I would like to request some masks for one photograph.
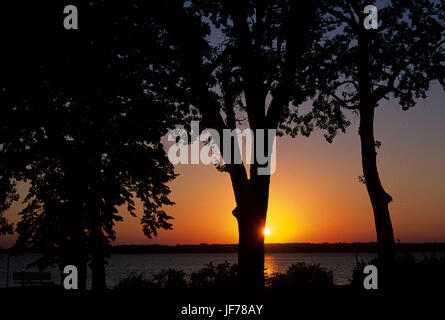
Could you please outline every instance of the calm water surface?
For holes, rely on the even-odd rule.
[[[163,269],[174,268],[178,270],[183,270],[187,275],[198,270],[211,261],[215,264],[222,263],[226,260],[231,263],[236,263],[237,257],[236,253],[197,254],[183,254],[118,254],[114,255],[109,259],[109,263],[106,267],[107,284],[110,288],[116,285],[120,280],[132,274],[138,274],[143,273],[144,277],[149,277],[153,274],[159,272]],[[355,254],[351,253],[270,253],[265,256],[266,273],[279,272],[285,272],[289,266],[295,263],[302,262],[313,264],[318,264],[328,270],[333,272],[334,280],[336,284],[345,284],[349,283],[356,260]],[[37,268],[30,268],[26,270],[26,266],[37,259],[38,254],[27,254],[23,256],[10,257],[9,287],[15,285],[12,279],[12,273],[20,271],[37,271]],[[6,278],[7,254],[0,254],[0,287],[6,287],[7,282]],[[45,270],[51,272],[53,281],[59,284],[60,280],[60,275],[57,268]],[[365,253],[361,253],[357,255],[358,260],[368,261],[375,257],[375,254]],[[430,254],[426,253],[416,253],[415,256],[420,259]]]

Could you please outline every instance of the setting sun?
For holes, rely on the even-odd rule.
[[[270,235],[271,231],[269,228],[265,228],[264,231],[264,235],[266,236]]]

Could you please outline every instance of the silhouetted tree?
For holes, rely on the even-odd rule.
[[[169,217],[162,208],[173,203],[168,198],[169,190],[167,183],[174,178],[173,169],[159,140],[176,120],[173,105],[154,95],[150,89],[158,85],[163,73],[149,67],[158,64],[157,59],[169,59],[151,45],[160,37],[157,29],[145,27],[151,16],[141,16],[136,7],[138,1],[116,4],[92,1],[78,5],[81,24],[78,30],[64,30],[63,25],[63,8],[67,3],[54,4],[50,1],[35,3],[25,1],[3,8],[7,15],[3,18],[7,58],[2,61],[1,96],[3,131],[10,130],[9,134],[1,138],[2,152],[10,157],[17,156],[20,166],[16,165],[11,176],[29,183],[30,189],[26,199],[28,206],[20,213],[21,219],[17,228],[19,235],[17,246],[33,246],[44,250],[44,256],[37,264],[44,266],[55,261],[78,266],[80,287],[85,287],[86,265],[91,254],[92,289],[105,289],[105,275],[104,266],[108,243],[115,238],[114,222],[122,220],[116,209],[125,203],[130,214],[135,215],[135,199],[141,200],[144,211],[141,222],[145,234],[149,237],[156,235],[159,228],[170,229]],[[2,168],[9,164],[2,161]]]
[[[384,264],[392,263],[395,255],[394,237],[388,205],[393,199],[382,186],[377,165],[377,148],[381,145],[374,137],[374,117],[375,109],[382,105],[381,100],[394,98],[405,111],[416,105],[417,98],[425,98],[431,82],[437,79],[444,87],[445,67],[445,18],[445,2],[424,0],[388,1],[378,4],[378,18],[380,22],[378,29],[365,29],[363,23],[365,15],[364,8],[373,2],[351,0],[325,1],[324,8],[324,26],[330,33],[319,44],[323,50],[319,50],[320,71],[318,77],[319,96],[314,102],[314,108],[322,111],[328,105],[338,109],[352,110],[360,115],[360,134],[363,175],[361,179],[366,185],[374,213],[377,236],[379,260]]]
[[[165,27],[170,41],[181,79],[176,86],[183,90],[169,92],[172,98],[198,111],[203,127],[216,129],[222,138],[223,130],[246,126],[253,130],[255,142],[257,138],[256,129],[282,129],[281,134],[289,127],[288,120],[289,110],[296,108],[314,93],[315,88],[311,76],[312,71],[311,58],[317,40],[321,35],[317,28],[317,8],[315,2],[281,1],[274,2],[264,1],[177,1],[167,1],[167,8],[156,16],[161,25]],[[237,220],[239,233],[239,249],[238,260],[240,276],[245,288],[255,289],[264,285],[264,230],[267,214],[269,194],[270,174],[258,175],[258,168],[263,166],[255,158],[248,173],[245,164],[226,164],[220,169],[229,173],[236,202],[233,214]],[[330,117],[319,119],[306,115],[295,119],[293,133],[301,132],[308,135],[311,128],[317,124],[329,130],[329,135],[334,135],[337,128],[344,128],[346,122],[339,112],[337,120],[332,122]],[[271,155],[271,143],[265,135],[265,154]],[[233,155],[234,148],[240,148],[235,141],[229,151]],[[223,156],[228,151],[219,146]],[[257,145],[253,151],[255,155]]]

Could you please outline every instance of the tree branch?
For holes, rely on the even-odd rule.
[[[330,92],[329,94],[337,101],[340,103],[343,108],[350,110],[357,110],[358,108],[358,106],[352,106],[348,105],[345,101],[338,97],[334,92]]]
[[[210,63],[205,66],[203,72],[205,74],[209,76],[212,74],[215,69],[216,69],[230,56],[232,48],[230,46],[226,46],[224,50]]]
[[[267,113],[266,120],[268,127],[273,128],[277,128],[280,120],[283,108],[286,107],[289,102],[293,87],[294,79],[297,67],[297,60],[299,56],[299,51],[303,51],[306,44],[304,40],[304,35],[308,27],[306,23],[308,18],[315,13],[315,9],[311,7],[311,13],[303,12],[302,14],[299,10],[298,5],[294,2],[290,10],[290,14],[286,23],[287,27],[286,32],[287,36],[286,41],[286,50],[284,60],[284,64],[280,80],[276,88],[272,94],[273,96]],[[300,14],[304,17],[299,16]]]

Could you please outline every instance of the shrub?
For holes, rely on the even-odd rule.
[[[146,279],[143,277],[143,273],[135,274],[137,273],[131,273],[128,277],[120,280],[118,284],[113,288],[116,290],[121,290],[125,291],[132,290],[136,290],[140,291],[141,290],[153,288],[153,284],[150,280]]]
[[[121,280],[115,289],[120,290],[146,290],[161,289],[165,288],[170,289],[182,289],[187,288],[202,289],[206,289],[222,291],[238,287],[238,265],[226,262],[215,265],[211,262],[199,270],[191,274],[188,281],[186,274],[181,270],[178,271],[174,269],[163,270],[159,273],[154,275],[149,279],[145,279],[142,274],[132,274],[127,278]],[[285,274],[275,273],[265,278],[266,287],[282,289],[305,288],[326,288],[334,285],[332,272],[328,271],[316,264],[297,263],[290,266]]]
[[[425,257],[420,260],[416,259],[413,255],[409,254],[397,255],[393,269],[392,267],[387,276],[388,280],[386,287],[390,289],[408,292],[420,290],[425,291],[441,291],[445,285],[445,257],[434,257],[436,256]],[[353,270],[351,284],[355,288],[362,289],[364,277],[366,276],[363,272],[365,266],[369,264],[375,265],[380,272],[379,262],[376,258],[368,262],[360,261]],[[381,274],[379,274],[379,280],[380,278]]]
[[[227,260],[224,263],[216,265],[216,266],[211,262],[203,268],[198,271],[191,274],[191,281],[190,286],[194,288],[207,288],[216,287],[220,288],[225,287],[232,287],[236,284],[238,277],[238,268],[236,264],[231,265]]]
[[[290,266],[285,274],[275,273],[266,278],[266,286],[273,288],[283,288],[312,287],[332,287],[334,284],[332,272],[328,271],[323,268],[321,268],[319,264],[306,264],[302,262]]]
[[[153,279],[152,282],[154,287],[159,288],[179,289],[184,288],[188,286],[185,273],[181,270],[178,271],[174,269],[169,269],[167,270],[162,270],[160,273],[153,275]]]
[[[174,269],[170,269],[166,270],[161,270],[161,273],[155,274],[149,279],[144,278],[144,273],[137,274],[133,273],[128,276],[128,277],[121,280],[119,282],[113,289],[120,290],[126,290],[124,291],[132,290],[136,291],[158,289],[163,288],[174,289],[178,289],[185,288],[188,286],[185,273],[181,270],[178,271]]]

